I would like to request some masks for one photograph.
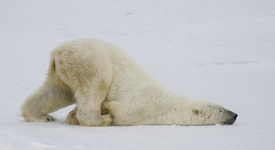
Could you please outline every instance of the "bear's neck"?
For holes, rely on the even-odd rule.
[[[155,118],[155,123],[159,125],[175,125],[173,124],[182,125],[193,125],[193,118],[190,118],[191,115],[192,117],[192,105],[191,107],[189,106],[193,104],[193,100],[191,99],[185,98],[175,94],[172,94],[174,95],[166,99],[163,99],[163,103],[166,105],[163,105],[162,111],[166,113],[161,114]]]

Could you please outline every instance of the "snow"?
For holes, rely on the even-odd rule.
[[[155,149],[164,150],[171,149],[175,150],[180,149],[196,150],[200,149],[249,150],[268,150],[275,149],[275,117],[274,113],[275,95],[275,0],[232,0],[228,1],[212,0],[205,1],[197,0],[140,0],[136,1],[116,0],[80,0],[76,1],[70,0],[45,0],[41,1],[29,0],[22,1],[18,0],[7,1],[1,0],[0,5],[0,92],[2,98],[0,102],[0,149],[44,150],[57,149],[80,149],[107,150],[120,149],[147,150]],[[136,59],[158,80],[169,87],[173,92],[186,97],[211,101],[222,105],[235,112],[239,115],[235,124],[231,126],[216,125],[212,126],[140,126],[118,127],[86,127],[67,125],[64,122],[68,113],[74,106],[60,110],[52,114],[59,121],[51,123],[26,122],[20,115],[20,107],[27,96],[43,83],[48,66],[50,53],[53,48],[62,42],[84,37],[91,37],[105,39],[121,46]]]

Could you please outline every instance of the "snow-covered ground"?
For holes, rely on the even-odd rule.
[[[150,150],[154,149],[173,150],[179,149],[196,150],[212,150],[216,149],[231,150],[271,150],[275,149],[275,36],[275,0],[137,0],[133,1],[121,0],[75,0],[0,0],[0,88],[1,92],[0,109],[0,149],[22,149],[26,150],[51,149],[134,150]],[[119,127],[86,127],[65,125],[64,121],[68,113],[74,105],[51,114],[59,120],[52,123],[34,123],[26,122],[20,115],[20,107],[27,96],[43,83],[48,66],[50,53],[53,48],[62,42],[83,37],[91,37],[105,39],[121,46],[136,59],[158,80],[166,85],[177,94],[187,97],[206,100],[218,103],[239,114],[238,118],[235,124],[231,126],[216,125],[212,126],[141,126]]]

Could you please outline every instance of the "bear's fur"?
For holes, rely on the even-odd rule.
[[[166,87],[157,81],[148,73],[128,54],[122,48],[103,40],[86,38],[67,42],[61,44],[54,49],[51,54],[50,64],[46,80],[43,85],[26,99],[21,108],[22,116],[28,121],[55,121],[56,119],[48,114],[67,106],[76,103],[77,108],[70,112],[65,123],[72,124],[79,124],[82,126],[99,126],[116,125],[120,126],[131,125],[169,125],[173,124],[180,125],[199,125],[226,124],[233,124],[236,119],[237,114],[225,109],[219,105],[204,101],[197,101],[179,96],[175,94]]]

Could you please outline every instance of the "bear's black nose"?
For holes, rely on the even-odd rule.
[[[238,115],[236,113],[234,116],[235,121]]]

